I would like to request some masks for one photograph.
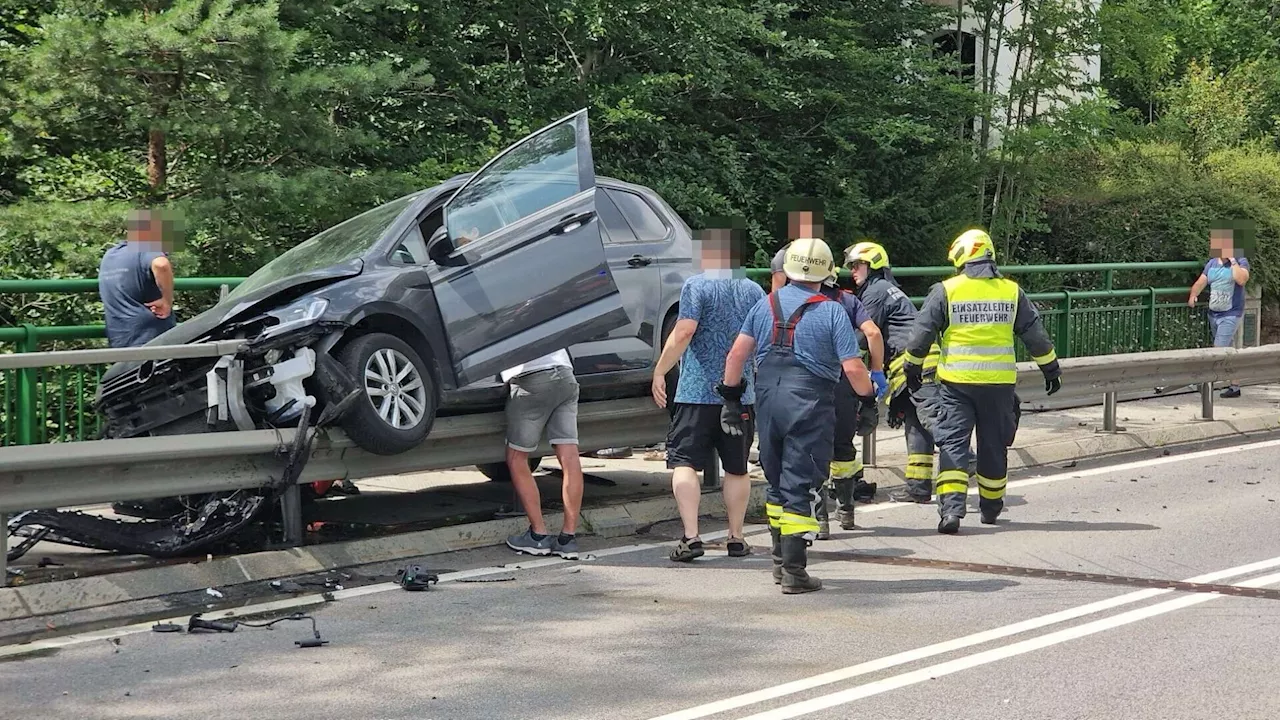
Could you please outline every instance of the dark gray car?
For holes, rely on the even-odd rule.
[[[499,371],[568,346],[586,400],[644,395],[663,340],[673,325],[681,285],[693,271],[690,229],[657,194],[646,188],[595,176],[585,110],[534,133],[505,151],[480,170],[385,204],[314,236],[262,267],[219,304],[154,340],[152,346],[241,338],[248,343],[239,352],[216,359],[122,363],[108,369],[99,388],[98,407],[106,415],[108,438],[286,426],[298,419],[304,407],[349,402],[338,423],[363,449],[389,455],[417,446],[428,433],[437,414],[493,410],[504,402]]]

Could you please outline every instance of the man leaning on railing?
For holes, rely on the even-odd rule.
[[[175,229],[173,220],[162,218],[156,211],[136,210],[129,213],[127,238],[107,250],[102,259],[98,276],[100,296],[103,302],[107,337],[112,348],[142,346],[176,325],[173,312],[174,272],[167,253],[172,248]]]

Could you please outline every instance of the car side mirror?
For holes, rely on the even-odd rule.
[[[454,245],[448,235],[447,227],[443,225],[434,231],[427,245],[427,253],[429,258],[438,264],[447,264],[448,259],[455,249]]]

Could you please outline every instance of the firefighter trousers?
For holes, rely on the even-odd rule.
[[[783,536],[804,534],[808,540],[815,539],[818,531],[817,506],[833,454],[835,419],[834,397],[836,384],[813,375],[799,366],[788,367],[781,362],[772,362],[777,351],[772,351],[761,364],[757,374],[757,423],[760,463],[769,486],[766,492],[766,508],[771,527],[779,527]]]
[[[1003,506],[1007,479],[1007,451],[1017,431],[1017,402],[1013,385],[969,385],[938,382],[937,397],[932,401],[934,438],[940,454],[936,488],[940,515],[964,517],[971,455],[970,448],[971,436],[976,435],[976,476],[982,510],[998,513]]]

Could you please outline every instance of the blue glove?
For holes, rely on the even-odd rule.
[[[870,373],[871,380],[875,386],[877,400],[882,400],[888,391],[889,385],[885,373],[881,370],[872,370]]]

